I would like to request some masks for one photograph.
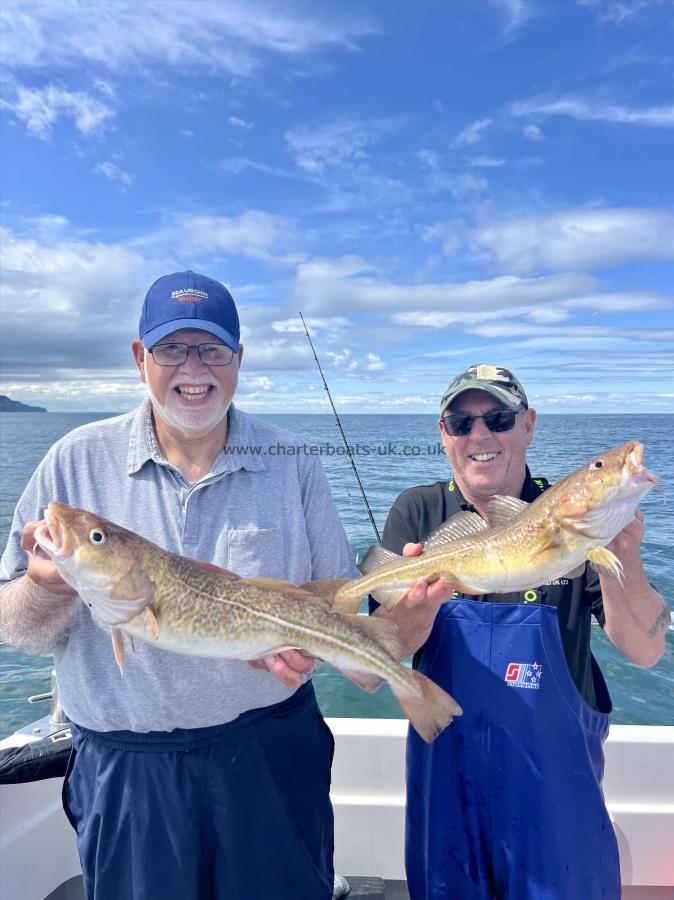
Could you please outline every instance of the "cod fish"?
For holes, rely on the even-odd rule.
[[[428,537],[422,555],[405,558],[376,545],[370,548],[359,567],[364,577],[356,580],[315,582],[316,591],[329,599],[343,612],[356,611],[364,595],[370,594],[387,609],[393,609],[417,579],[424,578],[430,583],[444,576],[458,591],[468,595],[516,592],[535,587],[561,577],[575,577],[583,572],[586,560],[599,572],[609,573],[622,580],[622,567],[618,558],[604,547],[634,518],[637,505],[645,494],[659,483],[659,479],[642,465],[643,445],[636,441],[631,441],[606,452],[548,489],[530,504],[516,498],[497,496],[489,504],[487,509],[488,523],[479,514],[466,511],[454,515]]]
[[[375,691],[385,679],[418,733],[430,743],[462,710],[452,698],[429,678],[400,664],[401,649],[397,629],[390,621],[341,613],[318,596],[277,579],[245,579],[223,569],[170,553],[138,535],[87,511],[52,501],[35,533],[36,542],[52,559],[64,580],[76,590],[99,622],[111,627],[114,652],[121,671],[124,663],[124,635],[148,641],[165,650],[191,656],[251,660],[295,648],[327,661],[365,690]]]

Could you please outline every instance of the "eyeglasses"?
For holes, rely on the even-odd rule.
[[[222,343],[205,343],[198,345],[192,345],[171,342],[156,345],[149,351],[152,355],[155,362],[161,366],[173,366],[182,364],[187,360],[190,350],[195,349],[202,363],[209,366],[225,366],[231,363],[234,353],[232,349]]]
[[[481,418],[490,432],[503,432],[511,430],[515,424],[516,416],[528,407],[522,407],[518,410],[504,409],[493,410],[479,416],[464,413],[446,414],[441,419],[446,433],[451,436],[465,436],[470,433],[476,420]]]

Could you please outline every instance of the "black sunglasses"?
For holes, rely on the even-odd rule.
[[[515,424],[516,416],[528,407],[522,407],[518,410],[504,409],[493,410],[479,416],[463,413],[446,414],[440,419],[447,434],[451,436],[465,436],[470,433],[476,420],[483,419],[486,426],[491,432],[503,432],[511,430]]]

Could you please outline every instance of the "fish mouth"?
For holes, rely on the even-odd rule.
[[[73,551],[73,544],[69,531],[58,517],[54,509],[55,503],[50,503],[45,511],[45,523],[38,526],[34,534],[36,544],[53,559],[63,559],[71,556]]]
[[[626,454],[623,469],[624,474],[631,480],[638,483],[648,483],[657,486],[660,480],[658,476],[651,472],[643,466],[644,447],[639,441],[635,441],[629,448]]]

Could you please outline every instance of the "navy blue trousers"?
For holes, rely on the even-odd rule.
[[[621,895],[618,849],[601,788],[604,762],[602,745],[609,728],[610,699],[598,667],[592,663],[600,711],[587,706],[568,672],[555,607],[453,600],[443,606],[438,615],[419,668],[456,697],[465,712],[431,744],[426,744],[410,727],[407,750],[406,866],[411,900],[617,900]]]
[[[333,886],[333,816],[329,796],[333,738],[318,709],[312,684],[308,682],[284,703],[243,713],[235,722],[208,728],[144,734],[124,731],[98,733],[73,725],[73,750],[63,790],[64,809],[75,830],[88,900],[225,900],[330,900]]]

